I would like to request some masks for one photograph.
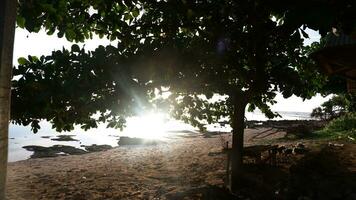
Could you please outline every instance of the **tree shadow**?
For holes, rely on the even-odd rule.
[[[308,154],[294,165],[290,167],[290,175],[288,182],[283,190],[287,199],[356,199],[356,172],[349,169],[354,163],[350,162],[349,154],[341,148],[335,148],[328,146],[324,146],[321,151]]]
[[[244,199],[230,193],[228,189],[210,185],[208,185],[208,186],[196,188],[180,192],[167,194],[165,195],[166,199],[175,200],[187,199],[191,199],[216,200],[237,200]]]
[[[317,151],[311,152],[300,158],[295,160],[291,166],[272,166],[264,164],[245,164],[244,169],[244,173],[242,179],[242,185],[237,192],[241,197],[252,199],[285,199],[289,200],[306,199],[326,200],[337,199],[347,199],[352,200],[356,199],[356,178],[355,161],[350,156],[356,147],[346,150],[340,147],[333,147],[325,145]]]
[[[250,138],[252,139],[260,139],[267,138],[267,137],[277,133],[283,130],[272,128],[268,128],[270,129],[267,129],[263,131],[255,133],[253,134],[255,135]]]

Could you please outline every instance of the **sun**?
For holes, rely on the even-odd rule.
[[[165,114],[161,113],[149,113],[139,116],[133,117],[127,120],[127,127],[124,129],[123,134],[130,137],[135,137],[151,139],[162,139],[167,135],[166,122],[165,124],[166,118]]]

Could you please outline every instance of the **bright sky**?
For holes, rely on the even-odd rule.
[[[57,38],[55,34],[51,36],[46,35],[45,31],[41,31],[38,33],[30,33],[22,29],[17,28],[15,36],[14,55],[14,64],[17,65],[17,59],[20,57],[26,57],[29,55],[37,56],[46,55],[50,54],[52,50],[59,50],[63,48],[63,46],[66,48],[70,48],[72,44],[64,38]],[[290,111],[307,112],[311,112],[311,110],[330,98],[330,96],[326,98],[318,95],[309,100],[304,101],[300,98],[293,96],[287,99],[283,99],[282,95],[278,95],[276,99],[278,103],[272,106],[273,111]],[[99,45],[107,45],[111,42],[105,39],[94,38],[94,39],[86,42],[84,47],[88,50],[93,50]],[[320,36],[317,32],[310,30],[305,31],[309,34],[309,39],[305,40],[305,44],[309,44],[315,41],[319,40]],[[78,45],[83,46],[83,43]]]

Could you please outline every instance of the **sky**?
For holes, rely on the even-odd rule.
[[[55,34],[51,36],[47,35],[44,30],[37,33],[29,33],[28,31],[18,28],[17,27],[15,34],[14,55],[13,62],[16,66],[18,57],[27,57],[28,55],[37,56],[46,55],[50,54],[54,50],[59,50],[63,48],[71,48],[72,43],[68,42],[65,38],[57,38]],[[277,94],[276,100],[278,103],[272,106],[272,111],[290,111],[307,112],[311,112],[313,108],[320,106],[324,101],[328,100],[332,96],[324,97],[318,95],[309,100],[303,101],[300,97],[293,96],[287,99],[284,99],[281,94]],[[84,43],[86,44],[80,43],[77,45],[81,46],[85,45],[85,50],[93,50],[99,45],[103,45],[105,46],[111,43],[109,40],[104,39],[100,39],[97,37],[87,41]],[[307,45],[311,43],[320,39],[320,35],[316,32],[309,29],[305,31],[309,34],[309,38],[305,40],[305,44]]]

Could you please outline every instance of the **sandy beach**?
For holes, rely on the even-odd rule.
[[[63,156],[52,158],[46,158],[32,159],[9,163],[8,172],[7,199],[11,200],[52,199],[157,199],[205,199],[201,193],[204,189],[213,187],[217,190],[223,187],[226,170],[227,155],[222,151],[224,142],[231,141],[231,135],[227,134],[206,136],[201,134],[186,133],[177,135],[161,144],[146,146],[130,146],[118,147],[110,150],[80,155]],[[260,128],[258,129],[246,129],[245,136],[246,146],[283,137],[286,133],[270,128]],[[212,200],[215,196],[210,196]]]

